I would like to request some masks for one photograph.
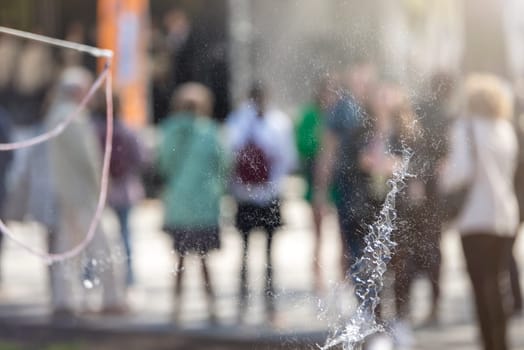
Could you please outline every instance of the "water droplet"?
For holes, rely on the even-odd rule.
[[[408,175],[407,171],[411,155],[411,150],[404,149],[402,166],[396,170],[389,182],[390,189],[374,224],[368,227],[369,231],[365,238],[366,246],[361,257],[354,265],[353,280],[355,284],[355,291],[359,304],[343,331],[336,330],[333,336],[329,337],[324,346],[319,349],[327,350],[340,345],[349,350],[360,349],[363,341],[373,334],[383,332],[383,328],[374,316],[375,310],[380,301],[380,292],[383,288],[384,284],[383,276],[387,269],[386,262],[391,259],[392,248],[396,246],[391,235],[397,224],[397,219],[395,207],[395,196],[402,190],[404,181]]]
[[[92,289],[94,286],[94,285],[93,281],[92,281],[88,279],[84,279],[83,282],[83,284],[84,288],[88,289]]]

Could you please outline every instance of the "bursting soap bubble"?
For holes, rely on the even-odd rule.
[[[105,59],[105,66],[76,109],[70,114],[65,116],[62,122],[53,129],[31,139],[13,143],[0,144],[0,151],[10,151],[30,147],[47,141],[60,135],[85,107],[99,88],[105,83],[105,88],[107,124],[100,191],[99,192],[97,206],[86,235],[79,244],[67,251],[54,254],[46,253],[28,245],[18,239],[1,219],[0,222],[0,232],[28,252],[42,259],[49,265],[78,256],[87,247],[94,237],[96,229],[100,222],[106,201],[109,177],[109,169],[113,138],[113,116],[112,83],[111,74],[113,53],[112,51],[71,42],[0,26],[0,33],[6,34],[55,46],[86,53],[97,58]]]

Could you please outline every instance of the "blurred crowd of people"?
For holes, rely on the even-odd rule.
[[[266,239],[266,256],[264,294],[268,319],[274,319],[276,291],[272,260],[273,237],[283,224],[281,206],[286,176],[299,172],[307,183],[304,197],[311,205],[315,243],[311,263],[314,291],[321,294],[324,290],[321,262],[322,222],[333,206],[336,210],[340,235],[341,279],[350,280],[356,262],[365,248],[364,238],[389,189],[387,182],[399,165],[406,149],[413,154],[409,168],[410,176],[396,202],[397,216],[393,239],[397,244],[390,266],[394,276],[395,327],[405,334],[410,330],[410,288],[417,275],[426,275],[432,285],[432,304],[427,323],[439,322],[441,249],[442,231],[453,225],[461,235],[464,255],[474,294],[481,334],[485,349],[506,349],[506,331],[509,315],[521,312],[522,304],[517,265],[512,252],[522,215],[524,157],[521,115],[523,100],[516,99],[509,83],[491,74],[474,74],[465,79],[443,72],[435,74],[416,94],[382,77],[374,63],[359,60],[339,72],[328,72],[318,80],[310,102],[303,106],[297,118],[291,118],[272,102],[271,92],[263,78],[253,82],[244,102],[231,112],[222,125],[214,118],[216,97],[209,86],[194,81],[174,83],[185,72],[173,53],[172,59],[180,65],[158,72],[154,94],[158,141],[151,164],[146,164],[140,138],[122,121],[118,98],[114,98],[115,121],[108,201],[120,225],[126,272],[121,273],[113,248],[101,226],[82,257],[49,266],[52,306],[55,317],[68,317],[78,312],[78,297],[86,281],[103,286],[102,313],[126,313],[125,289],[135,283],[131,233],[128,222],[131,208],[145,196],[141,178],[146,166],[156,170],[165,215],[162,230],[171,237],[178,260],[175,288],[176,307],[181,304],[185,257],[189,254],[199,255],[211,319],[215,319],[215,292],[206,254],[221,247],[221,200],[227,193],[236,201],[235,225],[242,239],[242,257],[239,269],[239,321],[244,318],[249,299],[248,270],[249,238],[254,229],[263,229]],[[89,226],[98,201],[106,127],[106,106],[104,96],[99,93],[60,135],[44,144],[14,152],[0,152],[0,208],[4,219],[12,221],[36,220],[47,230],[49,253],[65,252],[80,243]],[[65,117],[73,113],[94,80],[79,57],[64,54],[62,64],[57,65],[49,48],[31,41],[22,44],[7,36],[0,36],[0,56],[5,64],[0,65],[0,143],[26,139],[56,127]],[[189,36],[189,25],[182,13],[171,13],[166,19],[168,42],[176,53]],[[455,214],[448,211],[457,201],[461,197]],[[162,75],[168,71],[177,76],[168,78]]]
[[[395,312],[392,331],[401,348],[412,346],[410,311],[410,288],[416,276],[426,275],[432,285],[432,302],[427,324],[436,324],[439,318],[441,252],[440,245],[442,232],[453,226],[460,234],[467,269],[472,285],[481,336],[485,349],[507,349],[506,332],[509,317],[522,311],[521,291],[516,260],[512,252],[520,225],[522,204],[521,175],[522,167],[521,100],[515,98],[510,84],[502,78],[486,73],[473,74],[462,80],[448,73],[437,73],[428,81],[427,91],[420,91],[413,99],[402,87],[380,79],[375,67],[368,62],[358,62],[337,76],[323,79],[312,103],[306,106],[297,127],[297,142],[308,187],[307,196],[312,203],[316,244],[313,262],[316,289],[321,287],[318,254],[321,241],[321,220],[330,201],[337,209],[342,245],[342,271],[350,277],[366,247],[364,238],[382,205],[388,190],[387,182],[401,161],[403,150],[410,150],[413,154],[409,168],[410,177],[396,201],[397,216],[393,239],[397,245],[390,266],[393,276],[392,292],[394,296]],[[381,319],[380,306],[375,315]]]

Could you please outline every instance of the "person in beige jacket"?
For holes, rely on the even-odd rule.
[[[57,137],[49,142],[48,149],[51,192],[54,199],[56,225],[49,235],[49,253],[60,253],[68,250],[80,243],[88,229],[97,205],[101,172],[100,148],[94,129],[85,110]],[[124,279],[116,272],[116,265],[103,230],[99,225],[94,238],[83,255],[91,263],[92,267],[96,265],[95,273],[103,290],[102,312],[124,312]],[[46,129],[52,129],[78,107],[79,103],[91,85],[92,77],[88,71],[79,67],[66,68],[60,78],[48,112],[45,118]],[[82,273],[79,258],[54,264],[50,267],[52,307],[55,315],[69,314],[75,311]],[[87,281],[85,287],[90,288],[97,281]]]
[[[508,272],[512,243],[519,221],[518,206],[513,184],[518,148],[516,136],[510,120],[513,114],[511,89],[497,76],[482,74],[476,74],[469,77],[466,82],[466,112],[463,118],[456,121],[451,133],[449,158],[443,169],[441,184],[445,191],[452,191],[469,182],[470,186],[466,201],[455,223],[460,234],[467,268],[472,285],[483,344],[485,350],[503,350],[508,348],[506,338],[506,319],[500,281]]]

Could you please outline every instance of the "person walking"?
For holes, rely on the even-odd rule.
[[[113,108],[115,117],[113,128],[113,140],[110,167],[110,182],[108,190],[108,205],[114,210],[119,224],[121,237],[124,247],[127,268],[126,273],[126,283],[128,287],[135,283],[135,276],[133,267],[131,231],[129,225],[129,217],[133,207],[143,196],[144,191],[140,178],[140,174],[142,162],[141,150],[137,135],[125,125],[121,115],[120,100],[115,96],[113,99]],[[102,152],[104,152],[107,127],[106,118],[106,109],[105,96],[101,95],[98,100],[98,105],[94,113],[95,128],[100,144]]]
[[[456,225],[461,235],[463,250],[467,269],[472,285],[482,342],[484,350],[508,350],[507,335],[507,317],[500,282],[501,277],[507,276],[513,241],[519,220],[518,206],[513,183],[517,160],[518,143],[511,121],[513,115],[512,94],[509,86],[497,76],[486,74],[473,74],[466,80],[466,111],[453,127],[450,140],[450,154],[441,176],[441,185],[443,190],[448,193],[467,186],[468,192],[464,205],[456,220]]]
[[[376,86],[370,98],[368,122],[364,125],[356,140],[359,147],[356,158],[357,162],[355,170],[358,170],[361,185],[355,191],[356,193],[352,215],[360,220],[362,227],[372,224],[381,209],[388,192],[388,181],[399,166],[408,150],[413,150],[418,138],[419,130],[415,121],[415,114],[407,94],[398,86],[383,82]],[[418,251],[424,243],[424,239],[419,236],[414,221],[424,194],[422,185],[418,179],[409,178],[404,181],[404,188],[397,196],[395,202],[396,214],[395,227],[391,234],[391,238],[396,244],[391,256],[390,268],[394,275],[392,286],[395,306],[395,318],[392,325],[392,333],[396,345],[403,349],[408,349],[414,344],[409,315],[410,288],[417,262],[415,258]],[[418,173],[416,157],[414,155],[410,160],[408,171],[412,173]],[[378,318],[382,317],[380,304],[375,311]]]
[[[49,226],[49,252],[55,255],[71,249],[82,241],[83,235],[88,229],[96,209],[100,187],[101,165],[100,150],[95,131],[88,117],[88,113],[84,111],[79,114],[60,135],[49,141],[47,148],[49,179],[50,185],[46,191],[50,196],[46,198],[46,210],[51,218]],[[124,294],[123,281],[120,281],[117,267],[112,258],[112,253],[104,232],[99,226],[83,257],[98,267],[95,272],[103,290],[101,313],[122,313],[127,311]],[[75,110],[92,83],[92,75],[82,67],[71,67],[64,70],[58,81],[56,90],[45,118],[46,129],[52,129]],[[50,266],[51,289],[51,299],[54,316],[58,318],[69,317],[76,314],[78,290],[81,274],[79,257],[67,261],[56,263]],[[33,201],[42,197],[42,193],[32,192]]]
[[[335,205],[337,211],[342,245],[341,268],[343,279],[347,279],[351,273],[351,268],[361,254],[364,244],[363,224],[362,219],[369,212],[362,191],[367,191],[366,177],[360,169],[358,157],[365,141],[362,136],[368,121],[368,115],[367,111],[370,97],[377,79],[375,66],[371,63],[366,61],[360,61],[349,67],[345,73],[343,80],[344,88],[338,101],[329,112],[322,138],[321,151],[318,157],[315,170],[315,190],[313,196],[313,205],[321,212],[325,212],[329,202],[329,189],[331,184],[337,194]]]
[[[418,123],[423,135],[421,142],[417,142],[415,152],[420,162],[418,170],[419,177],[423,181],[425,196],[415,217],[416,230],[421,234],[416,255],[417,264],[416,274],[420,273],[427,277],[431,285],[431,308],[428,316],[425,321],[425,325],[435,325],[438,321],[438,310],[441,292],[440,283],[440,273],[442,260],[441,245],[442,228],[445,218],[439,205],[442,201],[441,194],[438,188],[438,166],[445,158],[448,151],[448,134],[453,115],[453,100],[455,89],[455,82],[452,74],[444,72],[438,72],[433,75],[430,80],[429,94],[424,99],[420,105],[418,112]]]

